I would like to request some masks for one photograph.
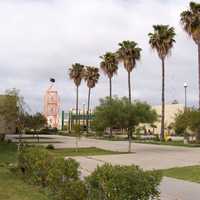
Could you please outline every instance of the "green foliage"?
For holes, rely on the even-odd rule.
[[[46,149],[54,150],[55,148],[53,144],[48,144],[46,147]]]
[[[41,147],[24,147],[19,154],[18,161],[18,165],[21,170],[21,171],[26,178],[33,183],[43,185],[41,186],[46,186],[47,184],[47,179],[48,171],[51,167],[51,161],[53,157],[52,156],[47,150]]]
[[[107,164],[97,168],[90,176],[86,178],[86,182],[88,189],[89,196],[89,200],[97,200],[101,199],[108,200],[147,200],[159,197],[159,191],[158,187],[160,183],[161,179],[161,174],[158,172],[152,171],[154,172],[145,172],[136,166],[114,166]]]
[[[85,186],[83,182],[79,180],[79,173],[78,169],[79,165],[75,160],[71,159],[64,160],[63,158],[59,158],[53,160],[52,166],[48,173],[48,185],[53,194],[54,198],[57,200],[80,200],[85,199],[86,193],[86,191]]]
[[[173,46],[175,42],[174,36],[175,38],[175,34],[176,35],[174,27],[170,27],[169,25],[153,25],[153,29],[154,29],[153,33],[150,33],[148,34],[149,38],[149,43],[152,49],[156,50],[160,59],[165,59],[168,54],[169,54],[171,49]]]
[[[81,135],[81,126],[79,124],[75,124],[73,127],[73,135],[77,137],[80,137]]]
[[[186,132],[187,130],[188,129],[196,133],[197,135],[198,136],[200,132],[200,111],[195,109],[188,109],[183,112],[180,112],[176,115],[175,120],[174,126],[176,133],[180,134]]]
[[[45,116],[40,113],[37,113],[32,115],[26,114],[25,117],[25,127],[28,128],[35,130],[37,130],[45,127],[46,124],[47,126],[47,121],[45,117]]]
[[[134,129],[139,123],[152,123],[157,120],[157,115],[155,111],[146,103],[140,102],[138,101],[130,104],[127,98],[125,97],[121,99],[120,99],[116,97],[111,100],[107,97],[105,99],[101,99],[100,101],[100,105],[96,107],[95,113],[95,119],[93,123],[94,128],[99,131],[103,130],[108,127],[123,128],[125,129],[130,127]]]

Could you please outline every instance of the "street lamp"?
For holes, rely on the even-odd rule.
[[[185,98],[185,111],[187,108],[187,91],[188,85],[186,81],[184,84]]]

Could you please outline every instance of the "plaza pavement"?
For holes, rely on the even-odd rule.
[[[133,152],[129,154],[103,155],[97,156],[86,156],[72,157],[79,162],[81,167],[82,175],[85,176],[91,173],[97,166],[106,163],[116,164],[123,165],[129,165],[134,164],[139,166],[145,170],[158,169],[166,169],[174,167],[178,167],[196,165],[200,165],[200,148],[194,148],[171,146],[144,144],[132,143]],[[200,200],[200,184],[193,183],[176,179],[164,177],[160,187],[161,193],[161,200]],[[79,142],[79,147],[95,147],[115,151],[123,152],[127,152],[128,145],[128,141],[110,141],[82,138]],[[51,141],[58,141],[61,143],[56,143],[53,145],[57,148],[62,148],[75,147],[75,138],[66,136],[48,135],[49,136],[41,135],[44,137],[52,137]],[[8,137],[13,138],[13,135]]]

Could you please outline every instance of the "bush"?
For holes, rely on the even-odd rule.
[[[48,171],[51,167],[51,161],[53,157],[52,156],[47,150],[41,147],[26,147],[24,148],[23,148],[19,155],[18,160],[18,166],[20,169],[23,175],[29,179],[26,179],[32,182],[32,183],[39,184],[43,186],[46,186],[47,184],[47,179]]]
[[[97,168],[90,176],[86,178],[86,182],[88,190],[89,196],[89,200],[97,200],[101,199],[108,200],[147,200],[159,197],[159,191],[158,187],[161,180],[161,176],[159,172],[145,172],[136,166],[114,166],[107,164]]]
[[[54,198],[57,200],[82,200],[86,198],[86,189],[84,184],[79,178],[79,170],[78,172],[79,165],[75,160],[71,159],[64,160],[63,158],[59,158],[54,160],[52,164],[52,168],[49,170],[48,177],[48,185],[53,194]]]
[[[54,145],[52,144],[48,144],[46,147],[46,149],[53,150],[55,149]]]

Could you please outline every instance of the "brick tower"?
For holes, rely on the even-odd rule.
[[[60,99],[58,93],[58,92],[55,87],[55,79],[51,78],[50,80],[51,84],[47,90],[46,90],[44,98],[44,114],[47,119],[48,126],[52,128],[58,128],[59,124],[59,115]]]

